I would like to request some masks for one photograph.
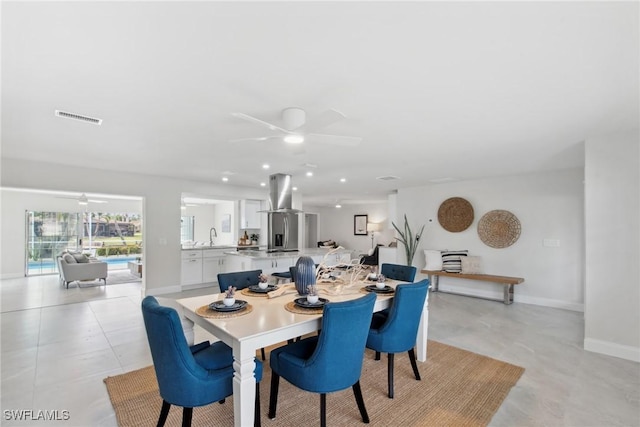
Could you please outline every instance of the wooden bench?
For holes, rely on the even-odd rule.
[[[482,274],[476,274],[454,273],[442,271],[421,270],[421,273],[428,275],[431,285],[431,292],[438,292],[454,294],[498,301],[502,301],[503,303],[508,305],[513,303],[514,285],[524,282],[524,278]],[[504,285],[504,298],[502,299],[488,298],[453,292],[439,290],[439,276],[453,277],[456,278],[491,282]]]

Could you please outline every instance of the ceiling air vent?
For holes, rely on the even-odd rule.
[[[85,122],[90,123],[97,125],[101,125],[102,119],[95,118],[82,115],[63,111],[55,110],[55,116],[71,119]]]
[[[386,181],[390,181],[399,179],[399,177],[390,175],[388,176],[381,176],[376,178],[376,179]]]

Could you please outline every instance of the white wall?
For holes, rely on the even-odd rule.
[[[523,277],[526,282],[516,286],[515,301],[576,310],[583,310],[583,244],[583,169],[572,169],[563,171],[437,184],[399,190],[397,197],[397,215],[399,219],[406,213],[413,230],[417,230],[420,225],[427,224],[420,245],[420,249],[454,250],[469,250],[469,254],[481,256],[485,273],[492,274]],[[511,211],[520,220],[522,231],[519,240],[509,248],[495,249],[483,244],[477,233],[477,223],[484,214],[497,208]],[[474,221],[467,230],[457,233],[448,232],[439,225],[437,214],[440,204],[450,197],[461,197],[467,199],[474,208]],[[442,288],[487,297],[502,298],[503,286],[494,284],[441,277],[440,282]],[[412,263],[420,270],[424,267],[424,259],[422,250]],[[555,239],[560,241],[560,247],[543,247],[543,239]],[[398,258],[404,260],[404,251],[400,244]]]
[[[2,187],[8,187],[138,196],[143,197],[143,230],[145,269],[143,283],[146,294],[156,294],[180,291],[180,238],[181,194],[185,192],[229,200],[242,198],[263,199],[268,198],[266,190],[175,179],[85,168],[77,168],[47,163],[2,158],[1,181]],[[0,253],[2,277],[23,273],[23,260],[18,264],[5,264],[6,253],[13,250],[14,242],[5,237],[5,231],[13,227],[21,227],[24,234],[24,209],[20,212],[3,201],[1,206],[2,222]]]
[[[388,213],[387,202],[369,204],[345,205],[341,208],[329,207],[306,206],[305,211],[318,213],[319,227],[318,241],[333,240],[347,249],[354,250],[356,254],[365,253],[371,248],[371,235],[354,235],[354,215],[368,215],[368,221],[375,223],[383,223],[383,230],[374,234],[374,244],[382,244],[387,245],[393,241],[393,232],[386,227]]]
[[[628,359],[640,362],[640,201],[640,182],[639,137],[638,130],[634,132],[590,139],[586,143],[585,173],[586,270],[585,342],[585,349]]]

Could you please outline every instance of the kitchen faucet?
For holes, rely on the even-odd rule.
[[[215,228],[213,226],[210,230],[210,246],[213,246],[213,238],[216,237],[217,237],[217,232]]]

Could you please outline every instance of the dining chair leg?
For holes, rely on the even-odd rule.
[[[363,398],[361,388],[358,380],[352,387],[358,408],[362,417],[363,423],[368,423],[370,422]]]
[[[321,392],[320,397],[320,426],[322,427],[326,427],[326,394]]]
[[[394,384],[393,386],[394,380],[394,354],[392,353],[388,353],[388,397],[393,399],[394,395]]]
[[[373,360],[380,360],[381,354],[380,352],[376,351],[375,354],[375,359]]]
[[[157,427],[163,427],[167,419],[171,404],[164,400],[163,401],[160,416],[158,420]]]
[[[411,348],[408,352],[410,361],[412,366],[413,370],[416,380],[421,380],[420,374],[417,366],[415,352],[413,348]]]
[[[183,407],[183,412],[182,427],[190,427],[191,425],[193,412],[193,408],[189,408],[185,407],[184,409]]]
[[[263,348],[261,348],[261,356],[263,361],[265,361],[266,360],[265,349]]]
[[[224,404],[226,400],[227,399],[222,399],[217,402],[220,404]]]
[[[277,397],[279,385],[279,375],[274,372],[272,372],[271,382],[270,395],[269,409],[268,416],[269,419],[274,419],[276,416]]]
[[[255,401],[254,418],[254,427],[261,427],[261,420],[260,399],[260,384],[256,383]]]

